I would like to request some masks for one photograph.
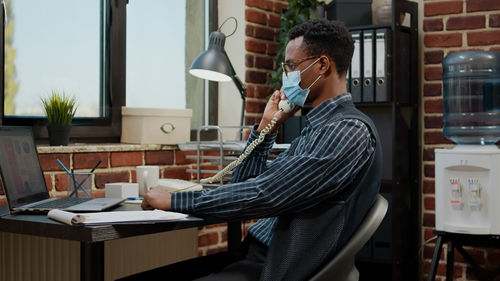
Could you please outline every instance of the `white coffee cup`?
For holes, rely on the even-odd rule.
[[[144,196],[147,191],[150,187],[158,185],[159,175],[159,167],[157,166],[137,166],[136,169],[137,182],[139,185],[139,196]]]

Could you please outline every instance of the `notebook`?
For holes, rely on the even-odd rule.
[[[0,127],[0,173],[5,191],[10,211],[31,211],[46,212],[52,209],[59,209],[71,211],[101,211],[109,208],[121,203],[126,199],[118,198],[77,198],[73,197],[59,198],[51,198],[47,189],[34,141],[31,127]]]

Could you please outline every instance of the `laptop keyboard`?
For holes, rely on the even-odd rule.
[[[61,198],[47,202],[38,204],[30,207],[31,208],[65,208],[79,204],[94,199],[92,198],[86,198],[68,197],[64,197],[66,198]]]

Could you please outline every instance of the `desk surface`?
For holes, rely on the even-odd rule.
[[[180,221],[144,223],[105,225],[93,226],[71,226],[50,219],[44,214],[18,214],[12,215],[8,214],[0,217],[0,231],[22,234],[27,234],[54,238],[78,241],[83,242],[98,242],[128,237],[194,227],[206,225],[221,222],[213,220],[206,220],[190,216],[184,220]],[[121,204],[112,211],[135,211],[141,209],[139,205],[131,204]],[[5,214],[5,209],[3,205],[0,214]]]

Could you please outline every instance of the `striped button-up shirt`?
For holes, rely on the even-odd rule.
[[[334,120],[333,112],[340,103],[351,102],[351,95],[347,93],[325,101],[311,111],[306,117],[306,124],[300,135],[291,143],[290,148],[279,155],[274,161],[267,163],[267,157],[276,138],[275,134],[266,136],[264,141],[234,171],[231,184],[223,185],[211,190],[193,191],[172,194],[172,209],[176,211],[228,219],[239,219],[262,218],[249,228],[249,233],[262,243],[269,246],[278,217],[283,214],[304,210],[332,197],[351,183],[354,177],[368,160],[375,149],[375,139],[365,124],[357,119],[348,119]],[[251,133],[248,144],[257,138],[260,133],[254,129]]]

